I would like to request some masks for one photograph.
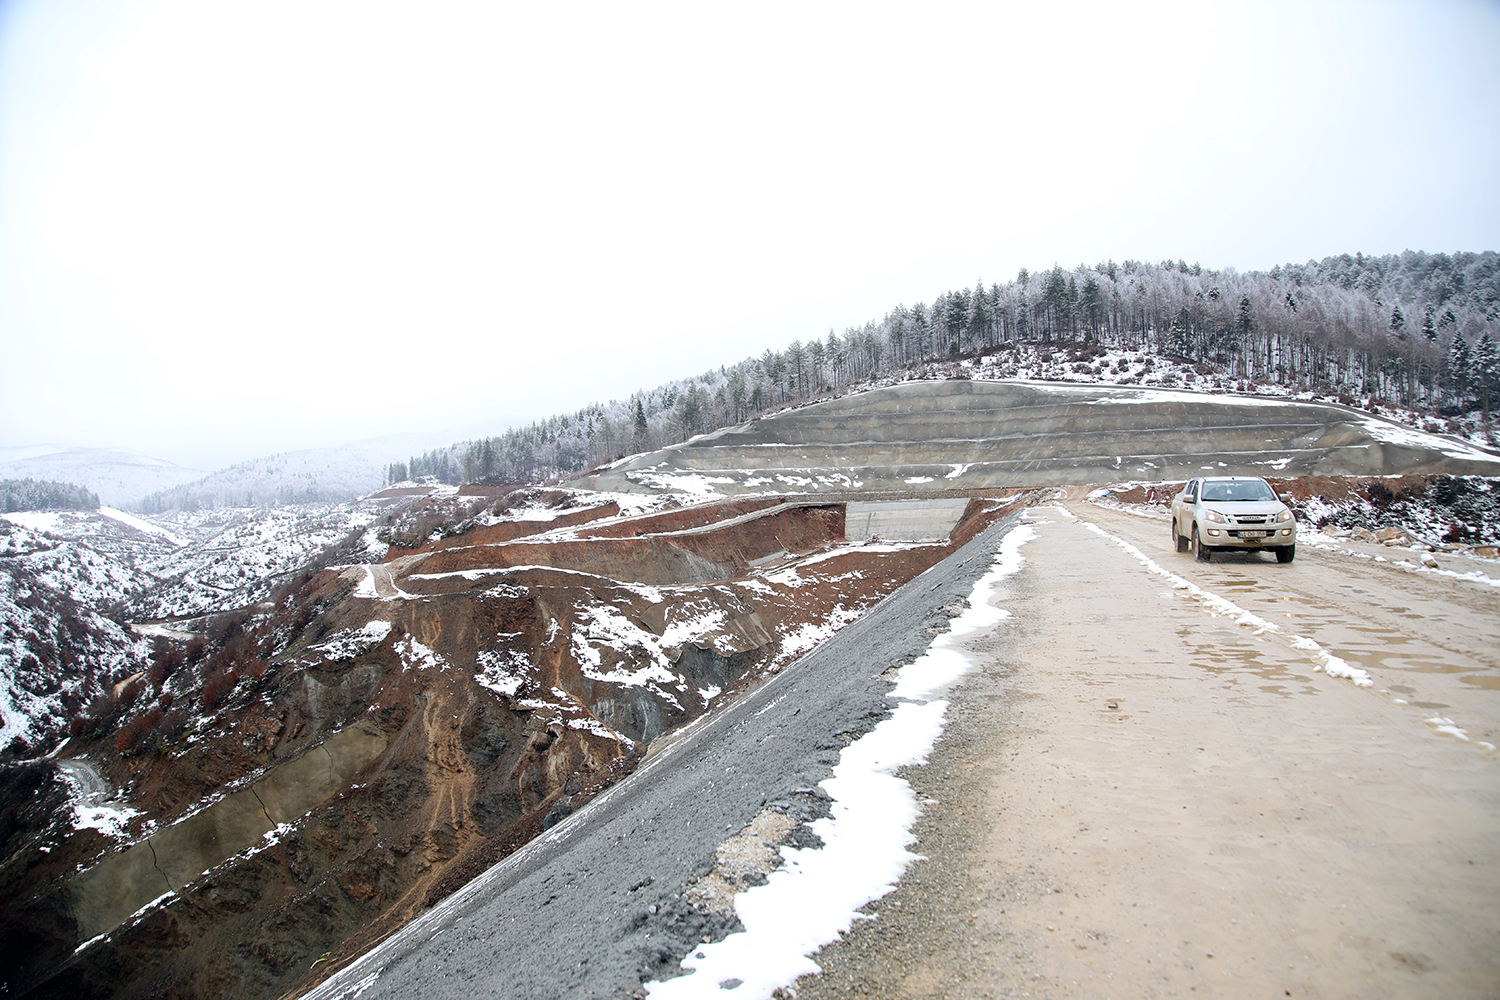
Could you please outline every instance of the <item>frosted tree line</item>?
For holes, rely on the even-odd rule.
[[[28,478],[21,480],[0,480],[0,511],[7,513],[30,511],[62,510],[95,511],[101,507],[98,495],[76,484],[46,480],[39,481]]]
[[[1268,385],[1364,400],[1449,416],[1480,410],[1486,417],[1500,398],[1500,253],[1435,254],[1409,251],[1385,256],[1344,255],[1243,274],[1179,261],[1113,263],[1019,273],[1013,281],[946,292],[930,303],[896,306],[882,319],[764,353],[713,371],[477,440],[447,446],[388,467],[388,482],[430,475],[444,482],[525,482],[573,473],[784,408],[838,393],[861,383],[940,363],[1010,351],[1078,345],[1143,352],[1169,361],[1207,365],[1249,386]]]

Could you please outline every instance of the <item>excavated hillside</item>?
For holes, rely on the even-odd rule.
[[[672,734],[785,666],[1032,495],[884,505],[813,498],[756,497],[683,507],[677,500],[556,490],[493,498],[450,496],[439,528],[418,509],[386,562],[324,569],[243,612],[160,629],[155,670],[133,679],[135,707],[116,732],[76,736],[58,754],[65,763],[15,769],[0,793],[8,854],[0,864],[0,994],[34,997],[271,997],[322,976],[620,780]]]
[[[1094,385],[958,380],[909,382],[863,392],[718,431],[654,453],[632,457],[581,478],[578,485],[617,491],[693,490],[705,494],[735,495],[766,490],[808,492],[964,490],[1104,483],[1126,480],[1183,480],[1207,471],[1246,475],[1386,475],[1407,473],[1500,476],[1500,456],[1452,439],[1415,431],[1352,408],[1296,400]]]

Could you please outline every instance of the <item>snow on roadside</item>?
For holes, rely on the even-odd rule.
[[[353,598],[376,600],[380,599],[374,575],[374,570],[371,565],[367,564],[361,567],[364,572],[351,594]]]
[[[655,489],[683,493],[695,498],[717,497],[720,493],[713,487],[732,483],[734,479],[727,477],[710,477],[699,473],[679,474],[642,472],[629,474],[629,478]]]
[[[935,698],[970,668],[971,662],[957,646],[961,638],[1006,619],[1009,612],[989,605],[995,585],[1022,566],[1021,547],[1035,536],[1035,528],[1023,524],[1006,533],[991,569],[975,583],[967,608],[920,658],[900,671],[891,697],[903,699],[875,729],[843,750],[833,776],[820,784],[834,800],[829,815],[810,825],[824,843],[819,849],[780,848],[785,865],[770,874],[766,883],[737,894],[734,906],[745,930],[698,949],[681,962],[688,975],[645,984],[652,1000],[685,1000],[732,995],[743,1000],[765,1000],[803,975],[821,971],[810,956],[848,931],[863,906],[890,893],[916,855],[910,852],[912,826],[922,810],[908,782],[894,773],[900,768],[924,763],[943,730],[948,701]]]
[[[1435,449],[1453,458],[1481,462],[1495,462],[1495,456],[1492,452],[1484,451],[1467,443],[1454,440],[1402,425],[1371,417],[1359,422],[1370,436],[1382,442],[1419,448]]]
[[[96,775],[93,780],[98,787],[93,792],[78,775],[79,770],[93,771],[92,767],[80,762],[66,763],[57,771],[68,788],[72,826],[74,830],[92,829],[104,836],[117,840],[125,839],[128,835],[128,827],[135,817],[142,815],[140,811],[118,802],[100,802],[106,794]]]
[[[128,917],[118,926],[85,941],[79,944],[74,950],[73,954],[77,955],[97,942],[109,937],[122,927],[132,926],[139,918],[149,911],[177,896],[176,890],[170,890],[143,905]]]
[[[1233,618],[1236,624],[1254,628],[1257,634],[1268,632],[1287,635],[1279,626],[1167,570],[1133,545],[1090,522],[1082,521],[1084,527],[1117,545],[1140,562],[1151,572],[1166,578],[1175,589],[1184,590],[1201,601],[1213,613]],[[1370,687],[1374,682],[1367,671],[1351,666],[1345,661],[1329,652],[1314,640],[1298,635],[1287,636],[1293,648],[1313,654],[1316,665],[1314,671],[1322,671],[1332,676],[1350,680],[1358,687]]]

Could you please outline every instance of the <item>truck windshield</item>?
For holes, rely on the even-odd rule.
[[[1264,501],[1275,500],[1276,496],[1267,484],[1259,480],[1225,482],[1204,482],[1202,489],[1202,500],[1207,501],[1231,502],[1242,501]]]

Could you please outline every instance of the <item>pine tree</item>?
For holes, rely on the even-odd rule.
[[[1091,275],[1086,278],[1082,291],[1081,307],[1085,324],[1085,339],[1089,341],[1093,340],[1098,331],[1103,311],[1099,285],[1096,279]]]
[[[990,303],[989,298],[985,293],[982,281],[977,281],[973,295],[970,297],[968,313],[965,322],[971,349],[977,350],[987,337],[991,324]]]
[[[1240,300],[1236,328],[1241,337],[1248,339],[1254,328],[1254,310],[1250,299],[1247,294]]]
[[[634,440],[634,446],[639,450],[645,450],[648,445],[647,439],[648,433],[648,424],[642,401],[638,395],[635,402],[633,422]]]
[[[958,357],[962,351],[960,340],[968,311],[967,296],[960,292],[948,294],[943,310],[943,326],[949,339],[948,354],[952,357]]]
[[[1448,364],[1450,386],[1456,403],[1460,408],[1464,408],[1471,381],[1470,365],[1471,361],[1470,351],[1467,343],[1462,336],[1455,336],[1450,352]]]
[[[1474,355],[1474,381],[1479,392],[1481,405],[1487,422],[1489,416],[1492,398],[1500,393],[1500,356],[1488,332],[1484,332]]]

